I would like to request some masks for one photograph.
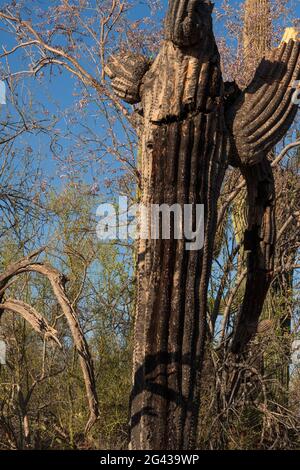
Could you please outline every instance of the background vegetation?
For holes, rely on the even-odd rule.
[[[103,201],[116,201],[117,195],[126,195],[132,204],[138,199],[137,138],[139,126],[138,109],[126,106],[113,95],[104,73],[104,65],[111,51],[132,49],[147,55],[152,60],[162,40],[161,25],[167,2],[152,0],[83,0],[27,1],[0,1],[0,78],[6,82],[7,106],[1,106],[0,127],[0,254],[1,271],[41,246],[46,247],[39,257],[40,261],[51,264],[68,278],[67,295],[78,317],[93,360],[100,415],[93,427],[86,432],[88,413],[85,387],[78,355],[68,323],[48,279],[35,273],[23,272],[0,294],[1,302],[11,298],[23,301],[35,308],[57,332],[61,348],[44,335],[40,335],[19,315],[5,309],[0,310],[0,338],[7,344],[7,364],[0,366],[0,449],[51,449],[126,448],[128,444],[128,404],[130,395],[135,262],[133,242],[101,243],[96,236],[96,208]],[[300,416],[300,385],[299,366],[291,364],[292,345],[299,333],[299,168],[300,160],[298,122],[274,152],[273,158],[276,178],[278,238],[276,273],[265,307],[259,331],[245,357],[236,365],[228,355],[228,339],[243,291],[243,255],[240,245],[240,237],[245,217],[240,173],[229,168],[223,188],[219,211],[219,226],[210,286],[209,317],[210,339],[207,349],[198,442],[199,448],[219,449],[256,448],[299,448]],[[224,78],[244,87],[251,73],[245,66],[242,46],[244,9],[241,1],[216,2],[215,25],[220,50],[224,59]],[[272,2],[272,42],[277,45],[286,26],[297,25],[298,10],[294,1]]]

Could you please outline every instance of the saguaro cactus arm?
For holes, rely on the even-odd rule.
[[[244,247],[247,257],[247,267],[248,271],[244,299],[236,322],[232,345],[232,351],[239,354],[255,333],[266,295],[272,279],[274,262],[276,233],[275,220],[275,194],[274,181],[270,164],[267,155],[286,133],[295,118],[297,107],[293,102],[292,97],[295,91],[295,81],[300,78],[300,45],[299,41],[290,40],[271,52],[260,64],[252,81],[227,112],[227,123],[231,131],[231,137],[234,159],[234,163],[240,167],[247,183],[248,225],[244,235]]]
[[[208,0],[174,0],[169,3],[169,7],[165,23],[165,33],[166,39],[173,42],[176,46],[181,47],[193,46],[198,44],[207,39],[207,34],[212,31],[211,24],[211,15],[213,8],[213,4]]]
[[[250,85],[246,88],[239,98],[229,110],[227,122],[232,132],[232,139],[234,154],[239,164],[255,164],[261,162],[263,158],[283,137],[294,120],[298,108],[291,99],[295,91],[295,81],[300,78],[300,41],[291,40],[287,43],[283,43],[278,49],[272,50],[261,62]]]
[[[48,264],[34,262],[34,258],[45,249],[43,248],[32,253],[28,256],[14,263],[10,264],[4,272],[0,274],[0,313],[5,310],[13,311],[21,315],[31,324],[34,329],[47,338],[52,339],[60,344],[56,335],[56,331],[53,327],[49,326],[45,319],[33,308],[25,303],[17,300],[11,299],[3,301],[3,297],[7,288],[10,286],[9,281],[26,272],[34,272],[42,275],[48,278],[50,282],[55,296],[69,325],[71,332],[79,357],[85,385],[90,414],[86,427],[86,432],[89,431],[99,416],[99,408],[94,373],[93,363],[89,348],[80,324],[77,314],[68,298],[65,287],[67,278],[55,268]]]
[[[241,169],[244,176],[247,186],[248,223],[245,231],[243,244],[247,263],[247,276],[244,296],[236,322],[231,348],[234,353],[240,353],[256,332],[260,315],[262,311],[265,299],[273,276],[276,235],[275,216],[275,190],[273,174],[270,162],[266,156],[260,164],[244,166]]]

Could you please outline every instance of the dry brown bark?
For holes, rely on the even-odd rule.
[[[276,234],[275,219],[275,195],[274,182],[271,165],[268,159],[268,154],[287,132],[293,121],[297,111],[297,106],[293,104],[292,99],[294,91],[293,84],[300,74],[300,42],[291,40],[288,44],[284,43],[278,48],[270,51],[261,62],[252,81],[237,100],[227,114],[227,122],[231,131],[233,159],[240,168],[246,180],[248,195],[248,225],[244,239],[244,248],[247,258],[248,270],[244,300],[236,323],[232,347],[232,352],[240,352],[255,333],[265,298],[273,276]]]
[[[9,298],[0,304],[0,310],[5,311],[10,311],[18,314],[24,318],[32,327],[36,331],[42,336],[46,339],[53,339],[61,348],[61,345],[57,335],[57,331],[52,327],[48,323],[33,307],[21,301],[14,299]]]
[[[292,83],[299,75],[299,44],[291,41],[275,51],[261,63],[252,82],[246,90],[226,100],[221,73],[219,55],[213,34],[211,14],[213,5],[207,0],[172,0],[169,4],[165,27],[165,40],[156,59],[140,80],[137,93],[136,81],[146,62],[138,56],[114,57],[106,68],[116,94],[130,103],[141,101],[143,116],[143,127],[140,146],[142,155],[140,168],[142,187],[141,200],[144,205],[157,204],[205,204],[205,238],[203,250],[185,251],[185,240],[175,240],[173,226],[170,240],[140,240],[138,252],[138,273],[132,396],[131,403],[131,448],[136,449],[192,449],[196,444],[201,375],[206,331],[207,291],[212,260],[217,218],[217,202],[227,163],[240,167],[247,182],[249,210],[250,214],[245,246],[248,256],[248,271],[245,297],[235,329],[232,348],[236,352],[241,351],[254,333],[272,275],[275,236],[273,178],[267,154],[287,131],[296,113],[296,106],[291,104]]]

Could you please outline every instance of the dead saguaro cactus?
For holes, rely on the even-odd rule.
[[[253,79],[227,113],[226,120],[230,132],[232,147],[232,162],[239,166],[247,184],[248,226],[244,235],[244,249],[246,253],[248,270],[245,295],[236,323],[232,345],[232,352],[240,352],[255,333],[265,298],[273,276],[274,254],[276,237],[275,220],[275,191],[271,163],[267,157],[272,148],[279,142],[288,130],[294,119],[298,108],[293,102],[292,98],[295,92],[295,82],[300,76],[300,41],[289,40],[278,48],[269,52],[259,65]]]
[[[140,87],[141,81],[146,72],[149,68],[149,63],[143,56],[128,52],[111,57],[110,63],[106,66],[105,71],[108,76],[112,79],[115,93],[120,98],[131,104],[135,104],[140,102]]]
[[[206,233],[202,250],[187,251],[185,241],[176,239],[173,223],[170,240],[158,239],[139,240],[132,398],[131,396],[131,448],[136,449],[190,449],[196,447],[201,375],[205,341],[208,283],[211,267],[217,215],[217,203],[227,163],[239,166],[247,181],[249,212],[249,220],[244,242],[248,257],[248,276],[245,297],[236,327],[232,347],[237,352],[241,350],[254,333],[272,274],[275,237],[273,176],[266,155],[286,132],[296,114],[296,106],[291,103],[292,82],[299,77],[299,44],[292,41],[278,49],[262,62],[252,82],[245,91],[238,91],[232,99],[226,100],[220,65],[220,59],[213,32],[211,15],[213,7],[209,0],[174,0],[169,2],[165,26],[165,39],[156,59],[133,89],[131,82],[127,86],[124,77],[137,77],[141,70],[141,60],[137,61],[137,73],[133,69],[133,61],[125,57],[121,67],[112,68],[116,59],[112,58],[108,63],[107,72],[112,78],[112,86],[118,95],[132,104],[139,95],[143,116],[143,126],[140,145],[141,202],[148,207],[152,204],[194,204],[205,204],[204,229]]]
[[[244,26],[243,31],[244,66],[248,75],[250,73],[257,67],[259,61],[271,47],[272,37],[272,33],[271,0],[245,0]]]

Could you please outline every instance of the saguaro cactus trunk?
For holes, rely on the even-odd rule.
[[[170,7],[166,23],[166,40],[157,59],[144,77],[141,87],[141,91],[144,114],[144,131],[142,141],[142,201],[144,205],[159,204],[179,204],[183,208],[184,204],[205,204],[205,244],[203,250],[186,251],[186,240],[175,240],[172,226],[170,240],[147,240],[140,242],[136,325],[135,329],[134,380],[131,409],[132,444],[134,448],[187,448],[194,445],[199,397],[199,382],[205,335],[207,284],[209,277],[216,221],[216,207],[226,163],[226,131],[224,119],[223,92],[219,56],[212,33],[211,6],[209,2],[174,2]]]
[[[271,0],[246,0],[245,6],[244,29],[244,62],[249,73],[253,73],[255,66],[271,49],[271,44],[273,28],[270,14],[271,10]],[[271,211],[273,212],[272,217],[276,219],[279,224],[283,225],[283,215],[286,209],[286,201],[295,190],[293,173],[288,170],[283,170],[285,177],[282,172],[275,173],[275,186],[279,186],[281,190],[286,194],[276,201],[276,211],[274,202],[275,190],[270,171],[269,170],[270,177],[265,185],[265,190],[269,192],[270,197],[272,201]],[[285,272],[276,276],[273,281],[270,295],[275,299],[279,297],[282,286],[285,286],[286,292],[288,296],[287,305],[292,302],[292,295],[287,292],[292,292],[293,277],[291,272]],[[278,309],[274,308],[273,317],[270,324],[278,327],[278,331],[283,335],[291,329],[291,318],[289,313],[289,309],[285,306],[282,310],[280,324],[276,326],[276,316],[278,317]],[[282,362],[282,358],[277,358],[278,366],[276,374],[282,387],[288,388],[289,366],[289,361]],[[275,264],[278,266],[283,258],[286,247],[280,249],[277,245],[276,249]],[[292,34],[296,36],[297,31],[290,27],[285,33],[284,40]],[[275,358],[270,359],[267,356],[264,360],[266,366],[270,362],[274,362]],[[260,183],[257,177],[251,185],[252,187]],[[282,391],[277,390],[277,395],[282,395]],[[296,250],[291,247],[291,251],[296,254]],[[286,184],[283,190],[281,184]],[[247,229],[247,225],[242,228],[243,230]],[[269,157],[272,159],[272,155],[273,151]],[[256,176],[260,173],[256,171]]]
[[[200,250],[186,250],[186,240],[176,240],[174,222],[170,239],[140,240],[138,252],[138,272],[132,395],[131,402],[131,448],[136,449],[188,449],[195,448],[199,406],[201,369],[203,360],[206,324],[207,295],[216,226],[217,202],[228,158],[232,164],[239,165],[247,178],[248,188],[251,193],[251,166],[262,162],[261,179],[270,178],[269,169],[264,160],[266,154],[282,136],[292,121],[296,111],[290,100],[291,81],[299,76],[299,45],[293,42],[274,52],[271,58],[263,63],[251,85],[226,109],[224,90],[220,67],[220,59],[213,33],[211,16],[213,7],[209,0],[170,0],[165,25],[165,39],[154,63],[150,66],[144,58],[130,53],[112,57],[106,68],[116,94],[131,104],[141,101],[143,113],[143,129],[140,146],[142,155],[140,168],[142,184],[142,203],[148,207],[152,204],[205,204],[204,232],[204,247]],[[251,251],[250,273],[235,339],[235,349],[240,350],[250,338],[263,303],[272,269],[272,252],[269,248],[273,242],[269,222],[262,228],[263,240],[259,229],[254,227],[248,241]],[[258,188],[253,192],[259,199],[262,213],[270,205],[269,196]],[[259,296],[253,310],[249,300],[254,292]],[[283,108],[280,104],[282,98],[285,104]],[[257,217],[255,211],[253,225]]]

